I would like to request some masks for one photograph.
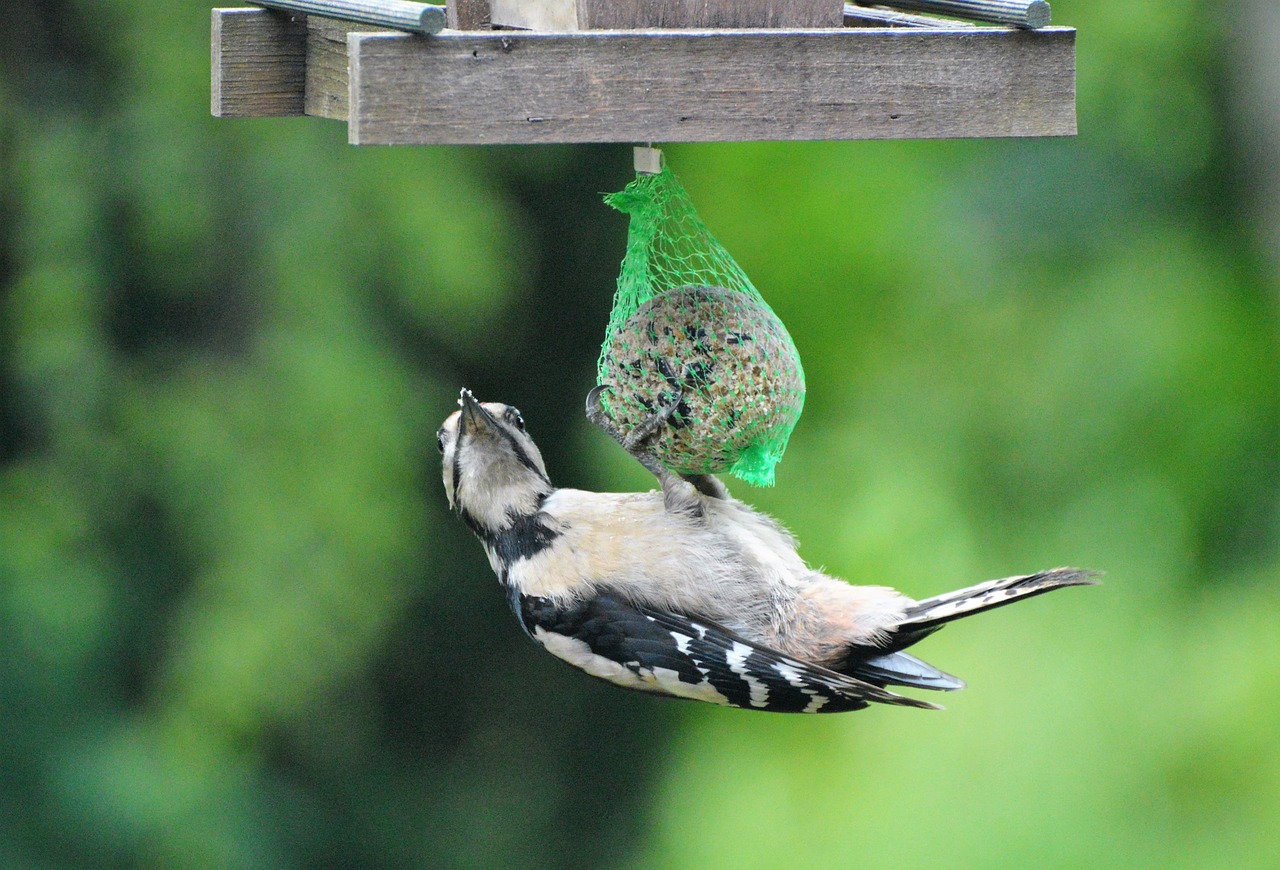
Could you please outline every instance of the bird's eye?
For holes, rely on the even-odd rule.
[[[440,452],[443,453],[444,449],[443,428],[437,432],[437,445]]]
[[[522,432],[525,432],[525,423],[521,414],[517,409],[509,407],[506,413],[506,417],[509,422]]]

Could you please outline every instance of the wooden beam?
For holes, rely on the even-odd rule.
[[[492,20],[494,25],[544,32],[561,32],[608,29],[775,28],[841,27],[843,0],[492,0]]]
[[[256,8],[213,9],[211,23],[211,110],[214,117],[230,118],[291,116],[304,114],[304,83],[306,72],[307,35],[305,18]]]
[[[631,0],[627,3],[616,0],[577,0],[582,29],[689,28],[808,28],[841,26],[843,0]]]
[[[388,33],[384,30],[366,25],[309,16],[306,23],[307,58],[305,84],[305,110],[308,115],[343,121],[348,120],[349,79],[347,42],[350,33]]]
[[[587,32],[568,34],[448,31],[426,38],[316,18],[308,21],[261,9],[220,9],[213,13],[212,112],[218,117],[274,117],[307,114],[348,121],[352,143],[495,143],[900,138],[1071,135],[1075,133],[1075,31],[1067,28],[1020,31],[989,27],[798,30]]]
[[[349,138],[353,144],[461,144],[565,142],[713,141],[1074,135],[1075,131],[1075,30],[1066,27],[1029,31],[976,27],[959,29],[896,28],[795,31],[780,30],[539,33],[444,33],[426,40],[398,34],[351,34],[348,41],[350,99]]]
[[[491,11],[490,0],[447,0],[447,27],[454,30],[476,30],[489,29],[491,25]]]

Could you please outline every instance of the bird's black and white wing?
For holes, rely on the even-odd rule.
[[[839,712],[861,709],[873,702],[935,709],[930,703],[892,693],[872,684],[788,656],[749,641],[712,622],[638,606],[609,593],[564,605],[546,597],[522,596],[513,603],[527,632],[551,653],[591,675],[627,688],[755,710],[798,713]]]

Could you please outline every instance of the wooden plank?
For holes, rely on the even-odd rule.
[[[620,3],[616,0],[577,0],[580,29],[616,31],[641,28],[766,27],[780,28],[839,27],[845,0],[633,0],[629,3]]]
[[[580,29],[701,28],[816,28],[841,26],[843,0],[633,0],[627,3],[616,0],[578,0]]]
[[[568,32],[581,30],[731,28],[808,28],[841,26],[844,0],[492,0],[492,21],[493,25],[545,32]]]
[[[491,23],[495,27],[554,32],[579,31],[577,0],[536,0],[532,3],[525,0],[491,0]]]
[[[307,47],[305,109],[307,115],[343,121],[348,121],[349,84],[348,37],[351,33],[369,34],[391,34],[387,29],[363,24],[311,16],[307,20]]]
[[[348,74],[347,35],[358,30],[369,31],[368,26],[314,17],[307,20],[307,58],[305,82],[305,110],[307,115],[345,121],[348,117]]]
[[[306,61],[306,28],[304,18],[257,8],[212,9],[211,26],[211,112],[216,117],[230,118],[295,116],[305,114],[304,85]]]
[[[447,27],[454,30],[476,30],[489,29],[491,25],[491,12],[489,0],[447,0]]]
[[[405,35],[352,34],[348,41],[351,105],[349,140],[356,144],[460,144],[566,142],[711,141],[1074,135],[1075,131],[1075,30],[1061,27],[1031,31],[976,27],[963,29],[889,28],[868,29],[529,33],[444,33],[426,40]]]

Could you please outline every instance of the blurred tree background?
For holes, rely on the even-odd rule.
[[[648,488],[646,475],[581,418],[627,227],[598,197],[630,179],[629,147],[352,149],[341,125],[316,120],[216,121],[208,113],[208,4],[47,0],[9,5],[0,44],[0,867],[628,866],[1273,867],[1280,863],[1280,752],[1274,709],[1280,690],[1280,343],[1277,179],[1276,18],[1264,3],[1055,1],[1055,21],[1079,27],[1079,138],[1064,140],[691,145],[666,150],[706,220],[788,324],[807,364],[809,401],[774,490],[734,489],[796,531],[807,559],[855,582],[892,584],[919,598],[992,577],[1070,563],[1107,570],[1107,582],[986,615],[930,639],[925,657],[971,682],[940,714],[890,708],[834,717],[774,717],[641,697],[592,681],[540,652],[520,634],[476,541],[445,509],[432,435],[463,387],[521,407],[561,486]]]

